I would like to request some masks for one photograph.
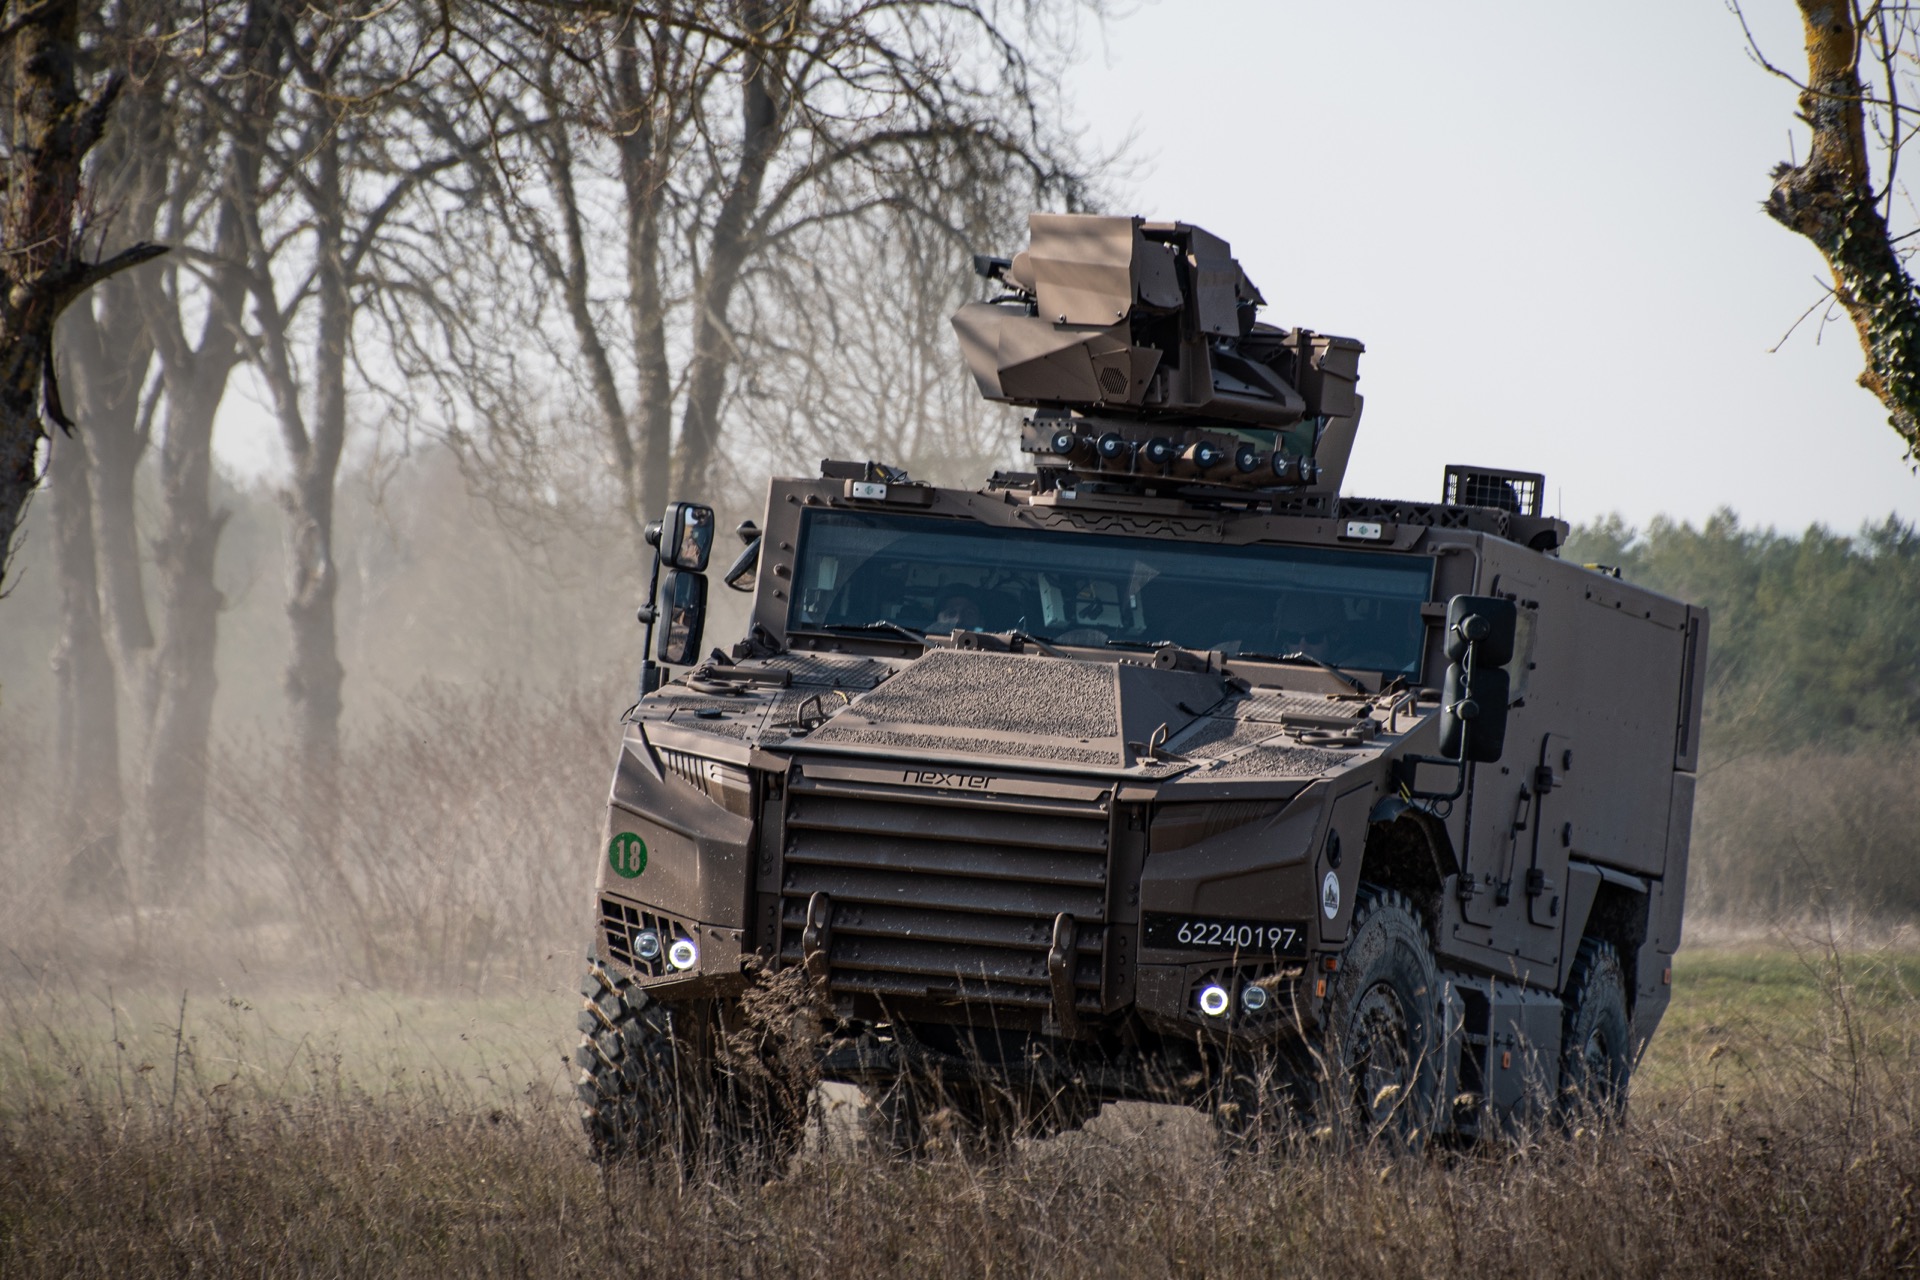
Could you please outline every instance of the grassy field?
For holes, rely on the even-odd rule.
[[[1086,1131],[988,1156],[959,1152],[911,1163],[889,1162],[838,1142],[817,1142],[777,1176],[640,1168],[604,1174],[588,1161],[566,1089],[575,1000],[561,976],[483,1000],[289,991],[87,992],[16,980],[0,989],[0,1276],[195,1274],[380,1275],[1116,1275],[1882,1275],[1920,1268],[1914,1198],[1920,1162],[1920,952],[1742,944],[1694,947],[1678,958],[1673,1006],[1637,1078],[1631,1121],[1618,1133],[1553,1135],[1415,1157],[1299,1145],[1273,1159],[1223,1161],[1199,1115],[1170,1108],[1109,1107]]]

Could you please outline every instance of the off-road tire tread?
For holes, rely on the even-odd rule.
[[[1429,1136],[1439,1111],[1439,1095],[1445,1047],[1440,997],[1440,973],[1424,917],[1410,899],[1400,891],[1363,881],[1359,888],[1339,967],[1328,987],[1328,1065],[1334,1064],[1345,1014],[1371,984],[1371,955],[1356,955],[1359,945],[1379,934],[1383,953],[1397,943],[1403,944],[1414,965],[1411,996],[1424,1004],[1425,1045],[1416,1045],[1415,1093],[1409,1110],[1390,1136],[1417,1146]]]
[[[676,1046],[669,1012],[632,982],[595,964],[582,984],[584,1007],[579,1020],[584,1038],[574,1057],[580,1071],[576,1086],[582,1120],[594,1158],[602,1162],[645,1157],[682,1140],[682,1110],[676,1085]]]
[[[1556,1110],[1564,1123],[1584,1113],[1603,1121],[1617,1120],[1624,1114],[1631,1072],[1631,1027],[1624,970],[1612,943],[1591,937],[1582,939],[1565,988],[1560,1090]],[[1608,1081],[1604,1092],[1596,1092],[1586,1076],[1583,1047],[1596,1019],[1617,1019],[1611,1044],[1616,1077]]]

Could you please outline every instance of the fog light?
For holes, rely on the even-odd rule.
[[[656,930],[648,929],[641,931],[634,936],[633,945],[636,956],[642,960],[650,962],[658,958],[661,952],[661,944],[659,935]]]
[[[697,960],[697,951],[695,945],[690,939],[682,938],[675,940],[668,949],[668,961],[675,969],[682,970],[692,969]]]
[[[1217,983],[1210,983],[1202,988],[1198,997],[1198,1003],[1202,1013],[1210,1017],[1220,1017],[1226,1013],[1231,1003],[1229,994],[1225,988]]]
[[[1241,995],[1241,1003],[1244,1010],[1249,1013],[1258,1013],[1267,1006],[1269,999],[1268,990],[1258,985],[1250,984],[1243,988]]]

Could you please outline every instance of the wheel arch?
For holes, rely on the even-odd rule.
[[[1569,864],[1570,877],[1588,878],[1592,886],[1591,903],[1583,918],[1569,917],[1561,976],[1564,983],[1571,975],[1573,961],[1583,940],[1591,939],[1610,943],[1618,959],[1626,987],[1629,1012],[1633,1010],[1638,990],[1638,963],[1650,926],[1651,889],[1642,878],[1588,864]]]
[[[1442,915],[1444,884],[1459,871],[1458,859],[1444,825],[1431,814],[1396,796],[1388,796],[1376,803],[1370,813],[1360,871],[1360,881],[1396,891],[1406,896],[1419,910],[1431,929],[1437,929]]]

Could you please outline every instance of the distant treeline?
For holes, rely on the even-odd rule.
[[[1658,518],[1641,531],[1616,516],[1575,528],[1563,555],[1574,562],[1618,567],[1623,578],[1712,609],[1706,744],[1713,754],[1819,746],[1847,748],[1920,736],[1920,530],[1892,516],[1847,538],[1815,526],[1797,536],[1743,526],[1734,512],[1723,508],[1699,527]]]

